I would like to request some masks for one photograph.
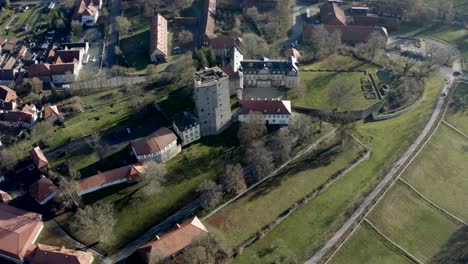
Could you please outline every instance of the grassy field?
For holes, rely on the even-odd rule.
[[[301,67],[300,79],[305,83],[306,88],[305,95],[297,96],[293,92],[291,96],[294,104],[318,108],[329,109],[335,108],[335,101],[330,94],[330,86],[335,78],[344,78],[349,84],[350,88],[348,92],[345,96],[345,100],[339,108],[342,110],[363,109],[379,101],[378,99],[366,99],[361,89],[360,78],[369,78],[364,73],[360,72],[347,73],[331,72],[307,72],[303,70],[331,69],[336,70],[344,69],[355,70],[368,70],[375,73],[376,67],[354,59],[348,56],[334,55],[323,61]]]
[[[401,183],[397,182],[378,205],[372,210],[368,217],[380,230],[403,248],[425,263],[438,253],[457,229],[462,226],[454,222],[422,200],[411,190]]]
[[[72,249],[76,247],[76,245],[63,237],[61,233],[56,230],[56,226],[52,221],[54,220],[49,220],[51,221],[44,222],[44,227],[40,234],[40,235],[36,241],[37,243],[55,246],[64,246],[68,248],[72,248]]]
[[[205,178],[214,180],[223,172],[224,158],[224,152],[237,144],[235,138],[236,128],[216,137],[207,137],[185,149],[178,155],[166,163],[168,173],[166,177],[167,181],[162,191],[150,197],[137,195],[142,184],[123,184],[90,194],[84,197],[85,203],[92,203],[98,200],[111,201],[118,211],[116,228],[113,232],[114,236],[112,240],[100,243],[96,246],[98,250],[109,252],[129,242],[137,236],[160,222],[190,201],[194,196],[195,189]],[[61,225],[67,228],[70,221],[70,215],[64,215],[57,218]],[[94,242],[87,237],[80,233],[72,233],[81,241],[90,244]],[[240,157],[237,151],[234,151],[233,159],[236,163]]]
[[[395,247],[384,239],[376,232],[372,228],[365,224],[359,226],[353,235],[351,240],[346,243],[332,260],[331,263],[338,264],[361,264],[366,263],[373,264],[371,263],[388,264],[395,264],[414,263],[402,255],[401,255]]]
[[[218,233],[222,233],[230,247],[235,247],[275,219],[283,212],[297,201],[314,190],[332,176],[345,167],[357,158],[358,154],[363,148],[353,143],[347,143],[344,147],[338,146],[334,146],[336,141],[334,139],[322,144],[319,150],[293,163],[289,166],[279,175],[273,179],[266,182],[239,200],[225,208],[219,213],[210,218],[208,222],[209,226]]]
[[[468,152],[462,148],[468,146],[468,141],[460,135],[443,124],[418,157],[405,173],[404,179],[424,195],[438,205],[466,221],[468,220],[468,213],[467,209],[468,199],[468,181],[467,177],[468,167]]]
[[[385,173],[402,152],[412,143],[418,132],[427,120],[444,84],[442,76],[436,75],[425,81],[428,85],[421,102],[410,112],[398,117],[381,122],[365,123],[358,124],[357,129],[352,133],[373,149],[373,153],[369,159],[355,168],[344,177],[339,180],[325,192],[298,210],[269,233],[250,247],[244,250],[243,254],[234,261],[238,263],[252,263],[254,259],[256,263],[266,263],[286,257],[299,261],[303,261],[312,255],[342,224],[353,210],[357,204]]]
[[[468,109],[466,109],[466,105],[468,105],[468,84],[460,83],[457,87],[454,95],[452,96],[457,100],[453,100],[447,112],[446,121],[448,122],[467,135],[468,133]],[[460,102],[465,102],[463,106]]]

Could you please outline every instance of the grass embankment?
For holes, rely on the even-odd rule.
[[[447,112],[446,121],[448,122],[464,133],[466,135],[468,135],[468,109],[464,106],[468,105],[468,84],[460,83],[456,88],[453,98],[452,102]],[[464,104],[461,103],[464,102]]]
[[[293,91],[291,97],[295,105],[307,106],[316,108],[331,109],[335,108],[335,100],[330,92],[333,81],[338,78],[343,78],[349,84],[349,88],[342,103],[339,107],[340,110],[354,110],[363,109],[378,102],[378,98],[374,99],[366,99],[362,90],[360,82],[361,78],[368,79],[368,76],[361,72],[307,72],[303,70],[341,70],[341,69],[362,71],[367,70],[374,73],[377,67],[355,59],[349,56],[335,55],[322,61],[301,67],[300,77],[306,86],[304,95],[296,96]]]
[[[385,234],[396,243],[426,264],[433,256],[437,254],[440,250],[461,225],[454,222],[420,198],[418,197],[416,193],[398,181],[368,216],[371,221]]]
[[[360,225],[353,235],[352,240],[349,240],[340,250],[330,263],[343,264],[352,264],[371,263],[388,264],[413,263],[412,261],[399,254],[397,250],[394,246],[379,235],[379,234],[366,224]]]
[[[282,213],[296,202],[322,184],[339,171],[343,169],[357,158],[360,151],[363,151],[363,147],[352,142],[347,143],[343,146],[337,146],[335,137],[321,144],[315,151],[292,163],[277,176],[261,185],[237,201],[228,206],[207,221],[209,225],[215,232],[223,234],[229,246],[233,247],[237,246],[262,228],[276,219]]]
[[[374,123],[360,123],[353,134],[374,150],[371,157],[339,180],[325,192],[298,210],[255,244],[245,250],[241,256],[237,258],[235,262],[242,263],[265,263],[273,259],[279,259],[283,257],[289,257],[300,262],[314,254],[323,244],[343,223],[355,207],[385,173],[391,165],[412,142],[428,119],[443,86],[444,82],[442,76],[437,75],[426,80],[427,87],[421,102],[412,111],[396,118]]]
[[[437,132],[418,157],[411,165],[405,173],[403,178],[426,197],[438,205],[466,221],[468,221],[468,213],[467,209],[468,201],[468,180],[467,176],[468,168],[468,151],[464,150],[468,145],[468,141],[450,128],[442,124]]]

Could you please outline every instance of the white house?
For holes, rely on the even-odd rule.
[[[96,24],[99,16],[99,10],[102,6],[102,1],[100,0],[82,0],[77,2],[78,6],[75,10],[74,19],[79,21],[83,25],[92,26]]]
[[[157,130],[157,131],[145,138],[135,141],[130,144],[131,152],[136,158],[139,162],[150,159],[153,159],[159,162],[164,162],[168,160],[178,154],[181,150],[181,146],[177,144],[177,136],[173,132],[168,129],[163,127]]]
[[[288,125],[289,123],[292,112],[291,107],[291,102],[288,100],[264,99],[253,99],[249,100],[240,100],[240,110],[238,118],[240,122],[248,123],[252,121],[252,118],[259,119],[263,120],[266,123],[272,125]]]
[[[188,112],[179,112],[172,117],[173,121],[174,129],[176,133],[182,140],[182,146],[187,145],[201,138],[200,129],[200,124],[198,120],[195,116]]]

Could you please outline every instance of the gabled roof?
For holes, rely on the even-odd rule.
[[[155,256],[159,257],[163,259],[174,255],[193,243],[195,240],[208,233],[208,231],[201,221],[196,216],[180,225],[177,225],[176,229],[173,230],[165,234],[153,241],[147,243],[140,247],[139,252],[146,255],[150,258]],[[148,264],[152,259],[147,259]]]
[[[0,190],[0,202],[2,203],[6,203],[11,200],[11,197],[7,192]]]
[[[84,10],[83,15],[90,16],[95,16],[98,11],[96,7],[92,6],[89,6]]]
[[[47,167],[48,165],[48,161],[47,159],[40,148],[41,147],[36,147],[32,149],[30,153],[31,155],[31,157],[35,166],[40,170]]]
[[[55,105],[49,105],[44,108],[44,119],[47,119],[51,117],[59,117],[60,115],[60,113],[57,106]]]
[[[320,16],[322,24],[344,25],[346,24],[346,17],[344,11],[335,3],[325,3],[327,4],[323,4],[320,8]]]
[[[52,66],[48,63],[40,63],[38,64],[33,64],[29,66],[28,70],[28,74],[30,78],[35,77],[42,77],[49,76],[51,72],[50,66]]]
[[[0,253],[19,260],[23,260],[27,251],[33,244],[40,232],[43,226],[41,219],[41,215],[15,208],[5,204],[0,204]]]
[[[297,67],[294,62],[294,61],[290,59],[286,60],[271,60],[267,58],[264,58],[260,60],[245,60],[241,61],[241,66],[243,71],[245,72],[249,71],[253,71],[257,72],[261,70],[265,69],[271,72],[279,72],[284,74],[293,70],[297,72]]]
[[[130,165],[122,167],[108,171],[86,178],[79,180],[79,193],[85,192],[87,190],[91,189],[113,182],[120,180],[125,179],[129,182],[131,182],[138,178],[139,174],[144,172],[144,167],[138,163],[134,165]]]
[[[5,102],[10,102],[15,100],[18,98],[17,95],[16,91],[6,86],[2,85],[0,85],[0,100],[4,101]]]
[[[164,17],[159,14],[152,16],[151,24],[150,41],[150,46],[151,50],[150,51],[151,53],[158,49],[159,50],[163,53],[163,54],[168,55],[168,42],[167,38],[168,36],[167,25],[167,21]]]
[[[74,73],[75,65],[76,64],[72,62],[70,63],[66,63],[54,64],[50,65],[50,75],[57,75],[72,74]]]
[[[342,40],[345,42],[364,42],[368,40],[370,35],[374,32],[376,32],[386,39],[388,39],[388,33],[385,27],[369,26],[345,26],[325,25],[321,25],[305,24],[304,27],[303,36],[305,42],[309,40],[313,37],[313,32],[316,28],[321,26],[325,28],[327,31],[332,32],[337,31],[341,33]]]
[[[37,110],[35,105],[33,104],[25,104],[22,110],[22,112],[28,113],[32,114],[32,115],[37,113]]]
[[[288,100],[279,100],[269,99],[265,100],[259,99],[252,99],[250,100],[240,100],[240,106],[241,110],[239,114],[242,115],[247,115],[252,112],[260,113],[264,115],[291,115],[292,111],[291,110],[291,102]]]
[[[283,51],[283,55],[286,57],[290,57],[292,56],[296,58],[297,59],[299,59],[301,56],[300,52],[296,49],[291,47],[289,48],[288,48]]]
[[[30,263],[37,264],[91,264],[94,258],[92,254],[85,251],[68,249],[63,246],[61,247],[51,246],[40,244],[36,244],[35,248],[32,252],[27,258]]]
[[[237,37],[217,37],[209,40],[209,44],[211,48],[216,49],[231,49],[235,47],[238,47],[241,42],[239,38]]]
[[[163,149],[173,141],[177,140],[176,135],[170,130],[164,127],[159,129],[149,136],[145,138],[132,142],[131,145],[135,151],[137,156],[153,154]]]
[[[11,56],[5,64],[4,63],[3,69],[12,69],[17,60],[12,56]]]
[[[33,117],[32,114],[25,112],[14,110],[16,111],[9,111],[2,113],[0,113],[0,115],[3,121],[12,122],[19,122],[30,123],[33,121]]]
[[[52,181],[43,175],[42,175],[39,180],[38,180],[30,186],[29,191],[29,192],[35,199],[37,201],[40,203],[44,202],[47,198],[55,192],[57,191],[57,188]]]
[[[81,54],[79,49],[68,49],[66,50],[58,50],[55,52],[56,56],[56,60],[55,62],[56,64],[65,63],[72,63],[76,61],[74,60],[80,60],[80,54]]]

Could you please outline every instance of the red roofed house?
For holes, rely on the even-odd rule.
[[[49,201],[54,198],[57,194],[58,190],[57,188],[52,181],[43,175],[42,175],[39,180],[38,180],[30,186],[29,191],[30,195],[34,197],[37,202],[42,205],[46,204]]]
[[[33,119],[34,123],[37,120],[38,116],[38,111],[35,105],[33,104],[26,104],[21,111],[25,113],[27,113],[31,115]]]
[[[177,143],[177,137],[172,131],[168,129],[163,127],[158,130],[147,137],[130,143],[130,147],[133,155],[136,157],[139,162],[150,159],[154,159],[159,162],[164,162],[168,160],[173,157],[181,151],[181,147]]]
[[[5,204],[0,204],[0,257],[17,263],[22,263],[25,257],[29,252],[43,228],[43,224],[41,220],[41,215],[15,208]]]
[[[253,99],[249,100],[241,100],[240,103],[239,122],[249,123],[251,120],[251,118],[257,118],[261,119],[268,124],[273,125],[273,124],[280,125],[288,125],[292,113],[291,106],[291,102],[287,100],[280,100],[270,99],[266,100],[260,99]]]
[[[51,81],[50,70],[50,65],[52,64],[46,63],[40,63],[38,64],[33,64],[28,67],[28,74],[30,78],[36,77],[47,83],[50,83]]]
[[[35,124],[35,120],[36,120],[35,116],[28,112],[18,111],[19,110],[14,110],[12,111],[6,111],[0,112],[0,124],[4,126],[11,127],[18,127],[31,128]]]
[[[165,259],[175,255],[185,248],[191,245],[196,240],[207,234],[208,231],[201,221],[196,216],[180,225],[177,224],[176,228],[168,233],[161,236],[162,237],[156,236],[156,240],[146,243],[137,250],[145,259],[145,263],[155,263],[155,261]]]
[[[398,29],[400,23],[398,18],[392,17],[381,17],[374,15],[369,14],[365,16],[354,16],[353,21],[353,25],[360,26],[375,26],[384,27],[388,29],[389,30],[394,30]]]
[[[79,189],[78,194],[83,195],[92,192],[114,185],[126,182],[133,182],[138,178],[139,174],[144,172],[144,167],[141,165],[129,165],[108,171],[83,179],[79,181]]]
[[[11,110],[16,108],[16,101],[18,97],[15,91],[12,89],[6,86],[2,85],[0,85],[0,109],[6,109]],[[8,108],[7,106],[8,104]]]
[[[58,120],[59,119],[61,115],[56,105],[47,105],[44,109],[43,113],[43,117],[46,121],[50,122],[54,122]]]
[[[99,16],[99,11],[98,11],[102,6],[102,0],[78,0],[73,19],[80,21],[82,25],[92,26],[96,24]]]
[[[93,262],[94,258],[92,254],[85,251],[68,249],[63,246],[61,247],[50,246],[41,244],[36,244],[36,246],[26,258],[29,263],[36,264],[89,264]]]
[[[152,62],[165,61],[168,54],[168,40],[167,21],[164,17],[159,14],[152,16],[151,26],[150,39],[150,56]]]
[[[323,4],[320,8],[320,13],[321,23],[327,25],[346,25],[346,17],[344,11],[335,3],[325,3],[327,4]]]
[[[30,154],[34,164],[38,170],[42,170],[47,168],[48,166],[48,161],[47,159],[40,148],[41,147],[36,147],[31,150]]]

